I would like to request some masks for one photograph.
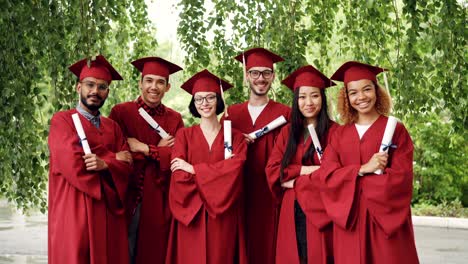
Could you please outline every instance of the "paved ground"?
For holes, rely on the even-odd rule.
[[[47,217],[38,213],[25,217],[19,215],[0,202],[0,264],[32,264],[47,263]],[[426,227],[415,226],[415,230],[416,242],[421,264],[464,264],[468,263],[468,230]]]

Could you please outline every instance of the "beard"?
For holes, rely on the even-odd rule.
[[[86,97],[82,94],[81,93],[80,99],[82,104],[91,111],[96,111],[100,109],[103,105],[105,103],[105,99],[101,99],[103,98],[98,95],[94,95],[101,101],[99,103],[95,103],[89,104],[87,101],[88,97],[89,98],[93,96],[88,96]]]
[[[253,84],[250,84],[250,89],[254,94],[258,96],[262,96],[266,95],[269,91],[271,87],[271,83],[264,92],[260,92],[255,89]]]

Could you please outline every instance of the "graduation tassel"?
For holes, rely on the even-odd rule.
[[[221,80],[219,80],[219,84],[220,88],[221,97],[225,106],[225,117],[227,118],[229,116],[228,113],[228,108],[225,101],[224,93],[222,85]]]
[[[247,74],[246,70],[246,66],[245,55],[243,51],[242,55],[243,71],[243,85],[247,87],[248,85],[246,74]]]
[[[225,120],[223,121],[224,139],[224,148],[225,152],[224,153],[225,159],[227,159],[231,158],[233,153],[232,140],[232,134],[231,121],[226,119],[229,117],[228,112],[228,108],[225,102],[224,93],[221,81],[221,79],[220,78],[219,83],[221,93],[221,97],[225,106],[225,110],[224,114]]]
[[[389,88],[387,76],[385,71],[383,71],[384,82],[385,88],[387,92],[390,99],[391,104],[393,104],[393,100],[391,96],[391,94]]]

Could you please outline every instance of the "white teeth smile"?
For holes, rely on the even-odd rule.
[[[359,106],[357,107],[364,108],[366,107],[370,104],[368,102],[365,102],[357,104]]]

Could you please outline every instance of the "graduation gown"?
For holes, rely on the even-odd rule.
[[[268,159],[271,154],[275,140],[281,129],[280,127],[256,139],[254,143],[248,145],[247,159],[244,170],[245,195],[243,197],[245,205],[246,237],[247,252],[249,263],[274,263],[276,236],[279,212],[278,205],[274,200],[269,189],[265,173],[265,169]],[[228,111],[229,115],[228,119],[232,121],[232,127],[237,129],[244,133],[249,133],[262,128],[275,119],[282,115],[289,121],[290,113],[289,107],[271,100],[268,103],[253,124],[248,109],[248,102],[246,102],[229,107]]]
[[[124,102],[113,107],[109,117],[118,123],[126,137],[132,137],[146,144],[155,146],[158,152],[157,159],[146,157],[140,153],[134,154],[134,169],[131,175],[126,202],[127,214],[127,218],[129,222],[132,216],[139,190],[138,185],[139,176],[143,173],[143,191],[140,210],[140,218],[138,228],[136,255],[136,263],[164,263],[167,249],[167,244],[172,216],[168,204],[168,191],[170,179],[170,159],[172,147],[156,147],[161,139],[159,135],[140,115],[138,111],[139,105],[135,102]],[[155,115],[151,116],[165,131],[171,135],[175,135],[178,129],[184,127],[181,115],[177,112],[165,106],[165,112],[163,116]]]
[[[325,185],[325,190],[322,197],[328,214],[335,223],[334,234],[334,251],[335,263],[380,263],[384,264],[397,263],[419,263],[416,250],[411,219],[410,204],[412,195],[413,171],[413,143],[406,129],[401,123],[397,124],[392,141],[396,148],[390,148],[387,167],[381,175],[371,174],[360,177],[358,173],[361,165],[367,163],[374,153],[378,152],[388,118],[381,115],[369,128],[360,140],[354,124],[339,127],[333,135],[323,157],[320,176]]]
[[[300,175],[300,171],[302,166],[302,159],[312,143],[310,135],[305,141],[302,135],[295,154],[292,158],[289,165],[284,169],[282,181],[280,181],[281,162],[285,153],[290,133],[289,134],[290,124],[282,128],[268,162],[266,169],[266,174],[270,188],[276,200],[281,203],[276,250],[276,263],[280,264],[282,263],[289,264],[300,263],[296,239],[294,204],[296,199],[306,216],[306,230],[308,263],[332,263],[333,255],[332,249],[333,229],[331,220],[326,213],[321,199],[320,190],[320,182],[318,170],[309,175]],[[334,122],[324,140],[321,140],[322,149],[326,147],[329,136],[336,129],[337,125]],[[282,182],[285,182],[296,178],[294,189],[286,189],[280,186]],[[320,164],[316,152],[313,157],[314,161],[304,165]]]
[[[77,134],[71,115],[78,112],[75,109],[56,113],[51,120],[48,142],[50,153],[49,182],[48,233],[48,263],[68,263],[75,264],[92,263],[96,264],[113,263],[128,263],[127,229],[125,220],[123,203],[131,167],[128,163],[116,160],[115,153],[124,150],[129,150],[126,141],[118,125],[108,118],[102,117],[99,129],[79,113],[80,119],[92,152],[96,154],[107,163],[109,169],[99,172],[87,171],[82,157],[84,153]]]
[[[247,146],[242,135],[233,128],[232,133],[233,158],[224,160],[224,145],[223,128],[219,131],[210,149],[199,125],[179,130],[171,158],[180,158],[193,165],[195,174],[190,174],[184,171],[177,170],[172,173],[171,184],[169,194],[169,203],[174,219],[171,230],[168,254],[166,264],[191,264],[246,263],[245,241],[242,214],[242,205],[240,201],[243,185],[242,170],[246,157]]]

